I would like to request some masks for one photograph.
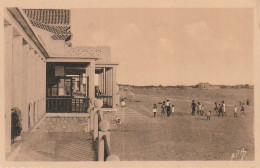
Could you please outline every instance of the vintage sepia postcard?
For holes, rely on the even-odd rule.
[[[161,1],[97,1],[93,2],[80,0],[74,1],[35,1],[26,0],[21,2],[2,2],[1,67],[1,121],[1,167],[145,167],[259,167],[259,128],[260,38],[260,0],[218,1],[214,0],[188,1],[167,0]]]

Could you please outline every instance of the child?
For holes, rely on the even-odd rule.
[[[219,116],[223,117],[224,116],[223,113],[223,107],[220,103],[219,106],[218,113],[219,111]]]
[[[207,114],[207,120],[210,120],[211,112],[212,111],[208,111]]]
[[[165,118],[165,114],[166,108],[165,101],[163,101],[163,103],[161,107],[161,115],[164,119]]]
[[[244,114],[242,115],[246,115],[245,110],[243,104],[241,107],[241,115]]]
[[[203,116],[204,112],[204,105],[202,105],[201,110],[201,116]]]
[[[171,116],[170,115],[170,107],[171,109],[170,104],[169,100],[167,100],[166,105],[167,117]]]
[[[249,100],[248,98],[246,102],[247,106],[249,106]]]
[[[191,115],[193,116],[195,113],[196,105],[193,99],[191,105],[192,111]]]
[[[235,104],[234,109],[234,117],[237,117],[237,106]]]
[[[174,111],[175,113],[174,109],[175,111],[174,106],[175,105],[172,105],[171,110],[172,115],[174,115]]]
[[[226,115],[226,110],[224,100],[222,102],[223,111],[223,115],[227,116]]]
[[[157,107],[157,105],[155,103],[153,107],[154,119],[156,117]]]
[[[198,104],[198,115],[201,115],[202,111],[202,103],[201,105],[199,101]]]
[[[121,124],[121,120],[120,119],[117,115],[116,118],[116,122],[117,124]]]
[[[216,113],[219,118],[219,116],[218,107],[217,102],[215,102],[215,106],[214,110]]]

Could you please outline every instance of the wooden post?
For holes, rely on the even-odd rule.
[[[104,161],[104,141],[102,137],[103,136],[99,137],[98,150],[98,161]]]
[[[96,111],[94,114],[94,132],[93,137],[95,141],[98,137],[98,114]]]
[[[91,131],[94,130],[94,116],[95,110],[91,110],[90,113],[90,129]]]

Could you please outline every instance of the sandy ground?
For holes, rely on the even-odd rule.
[[[244,160],[254,160],[254,146],[253,123],[254,119],[253,108],[253,90],[223,90],[207,91],[208,90],[198,91],[183,91],[183,95],[180,90],[176,91],[180,94],[171,94],[165,91],[153,91],[132,90],[136,95],[135,101],[127,101],[127,106],[132,109],[159,122],[125,123],[119,125],[116,131],[111,132],[111,152],[118,155],[121,160],[183,160],[231,160],[231,155],[244,147],[247,153],[243,157]],[[202,102],[205,106],[205,110],[212,110],[214,106],[212,102],[216,101],[225,100],[227,107],[227,116],[223,118],[219,118],[213,113],[210,121],[206,121],[206,116],[190,116],[190,104],[192,99]],[[158,114],[156,118],[152,118],[152,105],[166,99],[167,97],[175,105],[176,113],[169,118],[162,118]],[[251,105],[245,107],[247,114],[244,116],[239,113],[238,118],[233,118],[233,105],[245,100],[250,97]],[[238,154],[234,160],[241,160],[242,155]]]

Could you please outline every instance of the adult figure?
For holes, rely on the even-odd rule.
[[[170,115],[170,109],[171,109],[169,100],[167,100],[166,105],[167,117],[171,116]]]
[[[218,109],[218,105],[216,101],[215,104],[214,110],[216,113],[219,118],[219,114],[220,116]]]
[[[161,115],[164,119],[165,118],[165,114],[166,108],[165,102],[164,100],[161,106]]]
[[[219,115],[219,116],[223,117],[224,116],[223,111],[223,107],[220,103],[219,105],[219,109],[218,107]]]
[[[202,105],[199,101],[198,103],[198,110],[197,111],[198,115],[201,115],[202,111]]]
[[[195,103],[193,99],[191,105],[192,111],[191,115],[193,116],[195,113],[196,108],[196,104]]]
[[[250,103],[248,98],[246,101],[247,106],[249,106]]]

